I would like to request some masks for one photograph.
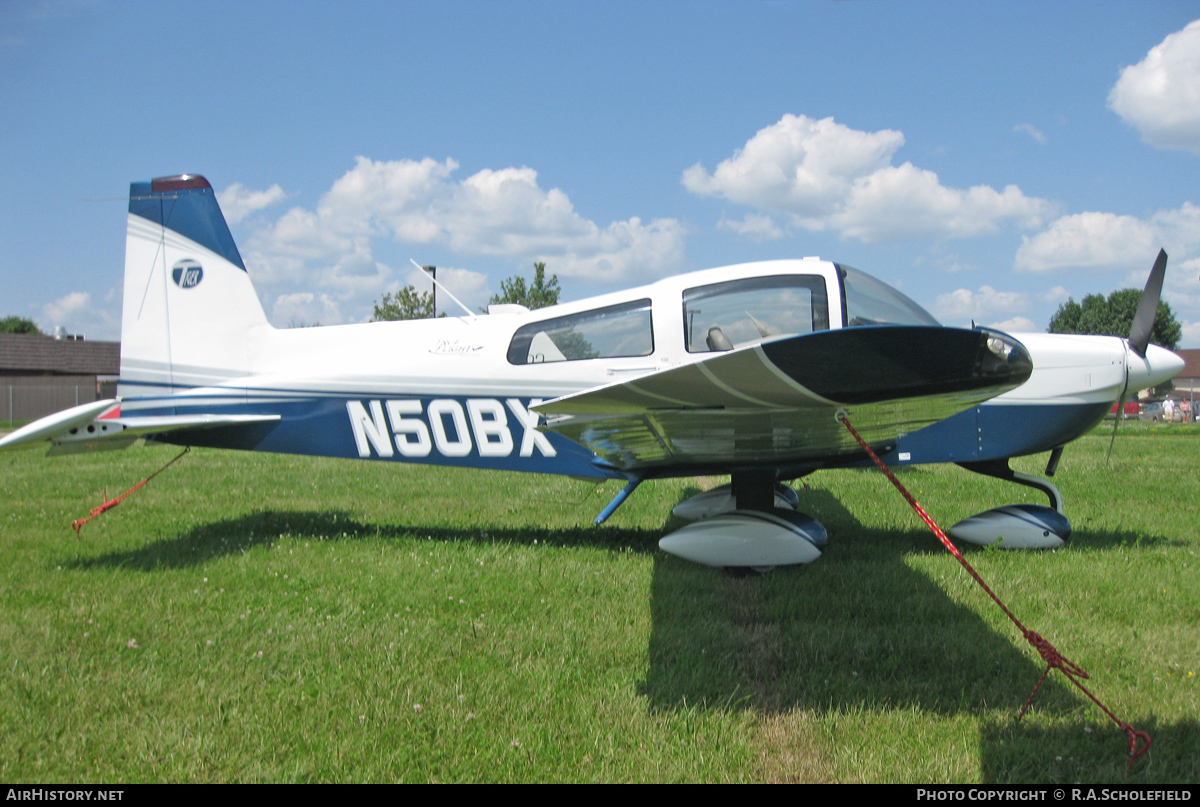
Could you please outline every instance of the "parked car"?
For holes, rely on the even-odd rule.
[[[1130,401],[1126,400],[1122,415],[1122,420],[1126,420],[1139,418],[1140,414],[1140,404],[1136,401]],[[1118,403],[1114,402],[1106,418],[1115,418],[1117,413]]]
[[[1186,417],[1181,406],[1173,403],[1169,412],[1162,402],[1154,402],[1142,406],[1139,416],[1139,420],[1146,421],[1157,421],[1186,422]]]

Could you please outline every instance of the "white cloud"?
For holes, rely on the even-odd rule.
[[[579,215],[562,190],[540,188],[533,168],[484,169],[460,181],[452,176],[459,166],[453,159],[378,161],[359,156],[354,167],[332,184],[313,210],[297,207],[249,234],[244,255],[256,282],[279,295],[314,293],[313,306],[324,293],[337,302],[348,321],[369,314],[371,303],[400,284],[401,273],[375,258],[379,238],[416,246],[436,246],[461,255],[498,257],[523,263],[542,260],[560,277],[580,277],[599,283],[659,277],[684,268],[684,226],[676,219],[656,219],[645,224],[638,216],[601,226]],[[438,275],[467,305],[484,306],[489,295],[485,275],[460,269],[448,269]],[[286,323],[273,314],[276,324]],[[301,304],[288,298],[287,305]]]
[[[1037,295],[1038,299],[1044,302],[1056,304],[1066,301],[1070,296],[1070,292],[1064,287],[1059,285],[1041,294]]]
[[[1040,330],[1034,324],[1031,320],[1025,317],[1018,316],[1001,322],[990,323],[984,326],[1009,333],[1032,332]]]
[[[1018,124],[1013,127],[1013,132],[1024,132],[1039,143],[1044,144],[1048,141],[1043,132],[1038,129],[1031,124],[1027,123]]]
[[[1123,69],[1108,98],[1108,106],[1141,134],[1143,141],[1160,148],[1191,151],[1200,155],[1200,20],[1192,22],[1181,31],[1170,34],[1139,63]]]
[[[828,118],[817,120],[785,113],[779,122],[761,130],[730,158],[720,163],[711,176],[698,162],[683,173],[682,182],[687,189],[700,196],[719,196],[746,205],[804,216],[819,216],[827,213],[850,193],[853,180],[888,166],[895,151],[904,144],[903,134],[892,129],[871,133],[851,129]]]
[[[71,317],[86,311],[91,308],[90,294],[86,292],[72,292],[54,301],[43,306],[43,318],[55,326],[65,324]]]
[[[536,171],[528,168],[507,168],[497,171],[485,169],[469,177],[453,188],[451,199],[442,208],[443,228],[453,249],[460,253],[510,256],[540,254],[548,250],[559,251],[594,241],[600,231],[597,225],[578,216],[566,195],[558,189],[544,191],[538,187]]]
[[[443,164],[432,160],[376,162],[360,156],[354,169],[338,180],[317,206],[321,222],[342,235],[386,236],[407,244],[442,244],[458,254],[546,260],[560,276],[579,276],[600,282],[624,279],[632,274],[662,276],[683,266],[684,229],[676,219],[656,219],[645,225],[637,216],[602,227],[578,215],[566,194],[558,189],[543,190],[538,184],[536,171],[527,167],[482,170],[458,183],[451,176],[459,164],[448,158]]]
[[[1030,295],[1018,292],[1001,292],[985,284],[976,293],[964,288],[938,296],[934,305],[934,313],[940,319],[950,321],[961,321],[972,320],[976,322],[983,322],[1001,315],[1025,311],[1030,307]]]
[[[1181,322],[1182,328],[1182,335],[1179,343],[1179,347],[1184,348],[1191,348],[1200,345],[1200,321],[1195,321],[1191,322]]]
[[[459,166],[454,160],[448,159],[442,164],[428,157],[418,162],[409,160],[376,162],[360,156],[356,160],[356,166],[336,181],[318,203],[317,214],[322,226],[345,236],[382,236],[413,244],[431,243],[443,235],[444,229],[436,208],[443,203],[452,186],[450,176]]]
[[[216,196],[228,224],[237,224],[251,213],[269,206],[285,198],[286,194],[278,184],[273,185],[265,191],[251,191],[240,183],[234,183]]]
[[[1131,216],[1100,212],[1087,212],[1065,216],[1055,221],[1044,231],[1032,237],[1026,237],[1017,252],[1013,267],[1019,272],[1045,272],[1069,269],[1110,269],[1146,267],[1147,272],[1159,248],[1163,248],[1181,260],[1186,260],[1200,251],[1200,208],[1188,202],[1177,209],[1159,211],[1147,220]]]
[[[1158,211],[1147,219],[1097,212],[1088,212],[1061,217],[1043,232],[1025,240],[1017,253],[1014,266],[1017,271],[1048,272],[1078,269],[1101,272],[1125,270],[1122,288],[1143,288],[1158,249],[1164,248],[1170,257],[1161,297],[1170,304],[1180,323],[1200,320],[1200,226],[1200,207],[1186,202],[1180,208]],[[1057,286],[1039,297],[1043,302],[1061,303],[1068,294],[1067,289]],[[1198,343],[1186,331],[1181,347]]]
[[[686,189],[700,196],[719,197],[762,210],[789,216],[794,225],[815,231],[831,230],[862,241],[898,240],[921,236],[964,238],[996,232],[1003,224],[1035,229],[1053,214],[1056,206],[1045,200],[1025,196],[1014,184],[1001,191],[982,185],[965,190],[944,187],[934,172],[918,168],[907,162],[897,166],[891,164],[895,152],[905,143],[902,133],[892,130],[869,132],[854,130],[829,118],[818,120],[786,114],[779,122],[763,129],[710,174],[699,162],[684,171],[681,180]]]
[[[1163,246],[1169,253],[1176,253],[1176,260],[1190,259],[1200,253],[1200,207],[1186,201],[1179,209],[1157,211],[1150,221],[1162,236]]]
[[[110,309],[98,308],[92,304],[90,293],[77,291],[70,293],[43,305],[39,325],[44,332],[51,333],[57,326],[62,326],[67,333],[84,335],[91,339],[100,339],[113,340],[119,338],[120,324],[120,314]]]
[[[554,250],[539,251],[532,258],[546,261],[556,273],[566,277],[582,277],[594,282],[614,282],[635,279],[646,281],[683,269],[685,265],[684,243],[685,231],[682,223],[674,219],[654,219],[647,226],[638,216],[628,220],[612,223],[602,231],[597,230],[585,238],[566,240]]]
[[[338,303],[326,294],[316,295],[306,292],[278,295],[273,307],[271,319],[279,327],[301,327],[319,325],[336,325],[344,322]]]
[[[1200,319],[1200,283],[1197,278],[1200,273],[1200,258],[1183,261],[1177,260],[1173,257],[1168,266],[1164,279],[1162,296],[1169,304],[1181,323],[1188,319]],[[1122,287],[1142,289],[1145,285],[1149,270],[1149,262],[1143,267],[1132,269],[1124,279]]]
[[[1036,309],[1039,303],[1057,304],[1066,300],[1069,295],[1065,288],[1057,286],[1040,293],[1013,292],[999,291],[985,284],[975,292],[961,288],[938,297],[932,309],[936,316],[946,324],[966,326],[970,322],[1008,332],[1026,332],[1040,330],[1026,314]]]
[[[1012,222],[1023,228],[1037,228],[1050,214],[1054,206],[1044,200],[1028,198],[1014,185],[1006,186],[1002,193],[982,184],[965,191],[943,187],[934,172],[916,168],[907,162],[898,167],[888,167],[855,181],[853,191],[841,210],[822,221],[811,224],[800,222],[812,229],[824,229],[826,221],[845,235],[868,242],[903,239],[921,235],[951,238],[967,238],[996,232],[1001,224]]]
[[[775,223],[770,216],[754,213],[747,213],[742,220],[732,220],[723,217],[718,223],[718,229],[728,230],[757,241],[774,240],[782,237],[784,233]]]
[[[301,208],[292,208],[272,225],[253,232],[247,240],[244,256],[257,286],[268,289],[293,291],[297,288],[319,288],[327,290],[344,299],[357,294],[377,293],[394,277],[394,271],[374,259],[369,236],[348,236],[327,225],[318,215]]]
[[[1156,239],[1153,229],[1149,224],[1134,217],[1098,212],[1085,212],[1062,217],[1054,222],[1048,229],[1030,238],[1026,236],[1016,255],[1014,268],[1018,271],[1033,272],[1045,272],[1071,268],[1110,268],[1127,264],[1154,254]]]

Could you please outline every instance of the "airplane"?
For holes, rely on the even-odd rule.
[[[118,396],[49,415],[0,439],[0,451],[48,446],[50,455],[124,448],[139,439],[181,445],[557,474],[627,483],[594,521],[602,524],[645,479],[728,474],[732,482],[682,502],[673,512],[691,523],[661,539],[661,549],[707,566],[767,568],[817,560],[828,539],[823,525],[795,509],[799,498],[786,483],[825,468],[864,466],[868,461],[843,419],[891,466],[948,463],[1041,490],[1050,505],[1017,504],[986,511],[957,524],[950,533],[963,540],[1012,548],[1059,547],[1071,533],[1059,492],[1049,479],[1011,471],[1010,458],[1051,451],[1046,477],[1053,475],[1064,446],[1091,429],[1127,393],[1165,382],[1183,368],[1182,358],[1148,342],[1166,263],[1165,252],[1156,261],[1129,338],[1031,333],[945,327],[904,294],[853,267],[815,258],[749,263],[676,275],[645,286],[536,310],[513,304],[433,319],[285,329],[270,326],[208,180],[186,174],[130,184]]]

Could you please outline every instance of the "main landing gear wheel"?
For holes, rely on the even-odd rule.
[[[793,488],[777,484],[773,472],[749,472],[733,475],[732,483],[698,495],[678,506],[673,512],[679,517],[696,519],[693,523],[661,539],[658,546],[664,551],[704,565],[764,572],[777,566],[809,563],[819,558],[828,538],[824,526],[810,516],[795,510],[798,498]]]

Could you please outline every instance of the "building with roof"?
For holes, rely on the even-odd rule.
[[[1185,360],[1185,365],[1182,371],[1177,375],[1173,381],[1176,393],[1184,393],[1183,397],[1194,391],[1200,394],[1200,349],[1178,349],[1173,351]]]
[[[76,405],[115,396],[116,384],[120,362],[120,343],[74,339],[61,339],[47,336],[23,334],[0,334],[0,422],[31,420]]]
[[[1200,349],[1179,349],[1174,351],[1185,360],[1185,365],[1183,369],[1172,381],[1174,388],[1169,396],[1180,401],[1186,400],[1193,403],[1200,398]],[[1191,410],[1195,411],[1194,405]]]

